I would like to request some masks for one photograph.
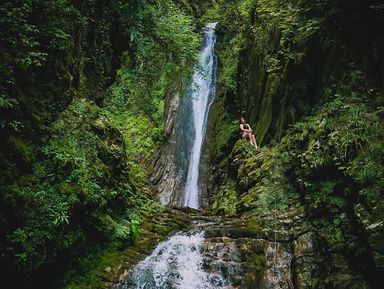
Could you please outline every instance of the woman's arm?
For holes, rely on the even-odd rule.
[[[247,132],[247,133],[252,131],[249,129],[244,129],[244,124],[240,124],[240,130],[243,132]],[[249,128],[249,125],[248,126]]]
[[[244,124],[240,124],[240,130],[243,132],[248,132],[248,130],[246,129],[244,129]]]

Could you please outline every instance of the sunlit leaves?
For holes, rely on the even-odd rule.
[[[2,108],[7,109],[11,109],[15,108],[18,104],[18,100],[13,98],[10,98],[3,94],[0,94],[0,109]]]
[[[262,29],[257,29],[261,34],[263,30],[276,29],[281,33],[280,40],[279,41],[280,45],[277,51],[279,56],[280,61],[284,59],[291,60],[296,64],[300,63],[305,54],[305,45],[312,35],[318,30],[321,19],[315,18],[307,18],[307,14],[310,10],[306,4],[302,8],[300,4],[301,1],[283,1],[279,0],[267,1],[262,0],[257,2],[256,7],[257,14],[261,21],[265,20],[263,25],[268,25]]]

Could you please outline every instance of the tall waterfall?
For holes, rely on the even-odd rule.
[[[173,236],[166,241],[159,244],[152,254],[142,261],[134,268],[130,272],[126,278],[112,288],[114,289],[212,289],[227,288],[228,283],[219,272],[211,272],[205,271],[207,265],[202,252],[202,247],[205,241],[204,234],[200,228],[190,234],[180,233]],[[215,96],[215,70],[214,47],[216,39],[215,32],[216,23],[209,23],[203,30],[203,42],[200,54],[200,63],[193,76],[193,81],[189,90],[189,97],[184,98],[180,108],[177,146],[179,171],[182,172],[188,168],[182,205],[194,208],[200,208],[199,177],[199,168],[202,149],[210,106]],[[188,153],[190,156],[188,165]]]
[[[186,183],[184,191],[183,206],[187,206],[193,208],[200,208],[199,168],[203,143],[205,135],[209,110],[215,96],[215,61],[214,48],[216,40],[215,29],[217,22],[207,24],[209,25],[203,28],[203,45],[199,55],[200,65],[200,69],[196,69],[193,78],[190,91],[190,95],[192,99],[192,113],[191,117],[193,122],[194,137],[190,157]]]

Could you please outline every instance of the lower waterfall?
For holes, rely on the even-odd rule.
[[[203,233],[199,232],[189,236],[187,235],[177,234],[173,236],[168,240],[158,245],[152,254],[138,264],[128,277],[123,284],[116,285],[115,289],[139,288],[144,289],[158,289],[175,288],[182,289],[209,289],[214,288],[209,281],[208,275],[203,269],[203,258],[201,252],[201,245],[204,240]]]

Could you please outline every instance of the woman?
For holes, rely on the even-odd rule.
[[[258,147],[256,141],[255,137],[252,133],[252,130],[250,126],[246,122],[244,118],[242,116],[240,119],[240,125],[239,123],[241,134],[242,132],[242,137],[248,140],[249,140],[250,143],[257,148]]]

